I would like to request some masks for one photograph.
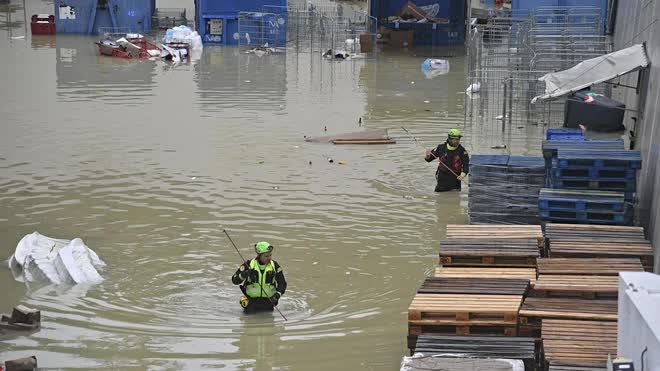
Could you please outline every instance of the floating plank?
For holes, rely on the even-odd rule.
[[[618,294],[618,276],[596,276],[566,275],[552,275],[544,274],[539,276],[535,285],[530,295],[535,296],[549,296],[560,297],[577,296],[587,298],[606,298],[610,297],[617,298]]]
[[[448,224],[446,235],[447,239],[462,239],[466,238],[475,239],[481,239],[496,240],[504,239],[508,240],[531,239],[536,239],[540,248],[544,247],[544,236],[540,225],[511,225],[491,224],[469,225],[464,225]]]
[[[389,139],[375,139],[367,140],[347,139],[336,139],[332,141],[335,144],[349,144],[364,145],[387,144],[395,144],[396,142],[395,140]]]
[[[525,295],[529,287],[529,280],[525,279],[511,279],[491,278],[487,279],[481,278],[455,278],[433,277],[428,277],[417,291],[418,293],[433,294],[452,294],[456,293],[475,294],[498,295]]]
[[[541,337],[541,321],[546,318],[565,319],[607,321],[617,321],[617,300],[599,300],[555,298],[544,298],[526,297],[519,312],[519,334],[524,336]]]
[[[644,269],[639,258],[541,258],[537,260],[537,268],[539,274],[583,275],[618,276],[618,272],[633,271],[643,271]]]
[[[522,360],[528,370],[533,369],[533,365],[536,358],[535,339],[527,337],[476,337],[454,336],[442,336],[422,335],[418,337],[409,338],[408,344],[411,351],[421,353],[427,356],[438,356],[442,355],[451,357],[474,358],[513,359]]]
[[[563,364],[601,367],[605,366],[609,353],[614,360],[617,350],[617,323],[613,321],[587,321],[542,319],[542,336],[545,361],[549,364],[563,363]]]
[[[531,286],[533,286],[536,280],[536,269],[532,268],[516,268],[484,267],[472,268],[474,267],[435,267],[434,277],[459,278],[479,278],[486,279],[493,278],[516,279],[524,279],[529,280]]]

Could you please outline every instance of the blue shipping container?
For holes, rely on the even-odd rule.
[[[55,0],[54,5],[56,29],[57,33],[81,33],[94,34],[98,32],[99,28],[111,28],[145,33],[151,31],[151,18],[155,10],[155,0]]]
[[[238,24],[239,12],[286,12],[287,0],[197,0],[196,3],[195,15],[198,27],[198,31],[204,43],[209,43],[227,45],[235,45],[239,44]],[[267,24],[271,24],[271,21],[266,16],[263,21]],[[286,32],[282,32],[280,37],[286,37]]]

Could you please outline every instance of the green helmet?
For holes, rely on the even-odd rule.
[[[273,250],[273,246],[270,243],[263,241],[255,244],[255,250],[257,254],[261,254],[265,253],[270,252]]]
[[[462,134],[460,130],[455,128],[454,129],[450,129],[448,132],[448,137],[451,138],[461,138],[462,136]]]

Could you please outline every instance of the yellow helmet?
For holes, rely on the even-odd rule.
[[[273,250],[273,246],[269,243],[264,241],[256,243],[255,246],[255,250],[257,254],[261,254],[265,253],[270,252]]]
[[[456,128],[452,129],[451,128],[448,132],[448,137],[453,139],[454,138],[459,138],[459,140],[462,136],[462,134],[460,130]]]

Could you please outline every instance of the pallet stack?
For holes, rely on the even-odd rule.
[[[641,166],[641,155],[639,151],[624,151],[622,140],[589,140],[582,138],[567,139],[571,136],[564,136],[563,140],[547,140],[543,142],[543,151],[546,167],[546,189],[542,190],[539,199],[539,208],[541,219],[545,221],[596,224],[632,225],[633,221],[632,205],[636,188],[636,175]]]
[[[603,371],[609,355],[616,358],[616,343],[618,296],[618,273],[622,271],[641,271],[653,268],[652,248],[641,227],[547,223],[543,234],[539,225],[447,225],[446,239],[440,242],[440,265],[418,290],[409,308],[409,328],[408,345],[411,350],[433,355],[444,355],[452,350],[467,357],[486,357],[497,352],[502,356],[520,357],[525,360],[526,370],[577,371]],[[523,348],[529,350],[530,341],[537,344],[535,362],[518,352]],[[511,347],[510,352],[505,351],[508,343]],[[517,336],[525,339],[519,344]]]
[[[586,140],[585,136],[581,129],[575,128],[551,128],[546,130],[546,140],[562,140],[581,141]]]
[[[537,259],[537,279],[533,288],[524,300],[519,313],[520,334],[541,338],[545,369],[556,371],[575,370],[604,370],[608,355],[616,358],[616,340],[618,285],[618,273],[622,271],[643,271],[642,256],[629,255],[621,256],[620,251],[625,250],[628,245],[647,245],[650,252],[650,244],[645,240],[642,228],[636,227],[547,223],[545,229],[547,251],[544,258]],[[602,246],[612,244],[610,252],[596,253]]]
[[[539,199],[539,213],[543,220],[555,222],[570,222],[624,225],[632,224],[632,209],[629,203],[625,201],[624,193],[605,191],[562,189],[553,189],[545,188],[540,190]]]
[[[632,258],[640,260],[644,270],[653,272],[653,248],[651,242],[645,238],[643,228],[630,226],[610,226],[592,225],[547,223],[545,229],[547,241],[547,256],[553,258]]]
[[[538,194],[545,181],[545,171],[543,158],[537,157],[528,157],[501,155],[473,155],[471,161],[469,183],[469,215],[471,224],[495,223],[510,224],[538,224]]]
[[[440,243],[440,266],[436,269],[435,276],[427,278],[418,291],[409,308],[409,348],[414,350],[421,336],[471,336],[482,345],[492,341],[493,347],[497,348],[497,337],[516,337],[518,332],[518,312],[523,299],[529,290],[529,286],[536,278],[535,265],[544,245],[544,240],[540,226],[484,225],[448,225],[447,230],[447,239]],[[464,347],[465,341],[457,337],[455,347]],[[533,344],[533,339],[527,338],[525,342]]]

